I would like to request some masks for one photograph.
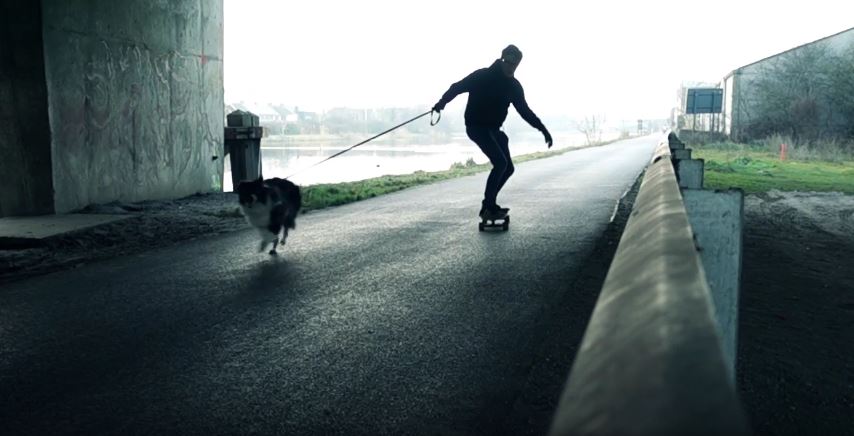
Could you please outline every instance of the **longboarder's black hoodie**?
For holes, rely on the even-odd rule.
[[[469,97],[465,112],[465,126],[477,126],[493,128],[499,128],[505,120],[508,113],[509,104],[513,104],[520,116],[533,127],[544,132],[546,128],[541,121],[528,106],[524,96],[524,91],[519,81],[513,77],[506,76],[502,70],[501,62],[499,58],[489,67],[476,70],[460,81],[454,84],[445,92],[436,106],[441,109],[458,95],[464,92],[469,92]]]

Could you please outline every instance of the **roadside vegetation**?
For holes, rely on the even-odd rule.
[[[480,172],[487,171],[491,168],[491,164],[476,164],[472,158],[465,162],[456,162],[447,171],[429,172],[420,171],[410,174],[384,176],[360,181],[330,184],[317,184],[303,187],[303,199],[304,211],[340,205],[378,196],[416,186],[454,178],[472,175]],[[513,161],[517,163],[559,155],[578,148],[565,148],[559,149],[514,156]],[[611,142],[605,142],[596,145],[604,145]]]
[[[741,188],[747,193],[760,193],[775,189],[783,191],[822,192],[840,192],[854,195],[854,157],[851,144],[832,141],[819,143],[799,144],[786,137],[774,136],[748,145],[729,142],[718,142],[690,145],[693,149],[693,157],[705,160],[705,186],[710,189]],[[781,154],[782,144],[786,144],[785,155]]]
[[[854,90],[854,77],[851,73],[851,66],[854,62],[854,45],[847,48],[832,47],[829,42],[824,41],[787,52],[766,62],[761,74],[752,79],[741,100],[747,102],[744,113],[746,126],[737,136],[742,143],[690,141],[695,157],[706,159],[706,185],[711,188],[741,187],[747,192],[763,192],[773,189],[792,191],[836,191],[854,195],[854,99],[850,98]],[[781,153],[781,144],[786,144],[785,160]]]

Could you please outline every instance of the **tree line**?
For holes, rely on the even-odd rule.
[[[810,45],[781,55],[768,61],[760,73],[750,83],[748,122],[743,132],[747,139],[757,139],[777,134],[790,136],[796,142],[807,145],[829,140],[840,141],[849,148],[854,147],[850,140],[854,138],[854,44],[843,50],[835,50],[825,42]]]

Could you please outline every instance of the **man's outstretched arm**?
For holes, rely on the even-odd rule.
[[[434,105],[432,109],[437,112],[443,110],[446,104],[453,100],[459,94],[470,91],[473,83],[476,79],[481,70],[479,70],[470,74],[462,80],[451,85],[449,89],[444,93],[438,102]]]
[[[541,131],[549,148],[551,147],[553,143],[551,135],[540,119],[536,115],[529,107],[525,99],[524,92],[520,84],[514,94],[512,101],[515,108],[522,118],[533,127]]]

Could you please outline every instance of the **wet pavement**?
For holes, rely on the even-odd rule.
[[[553,311],[607,223],[617,202],[645,166],[659,138],[653,136],[570,152],[560,156],[520,164],[498,201],[511,209],[510,231],[477,232],[477,214],[486,173],[415,188],[361,202],[302,215],[279,257],[257,252],[256,232],[248,230],[95,263],[75,269],[4,285],[0,293],[0,417],[4,434],[156,434],[160,433],[257,434],[497,434],[512,419],[525,420],[512,411],[537,363],[536,347],[549,332],[545,327],[591,309]]]

